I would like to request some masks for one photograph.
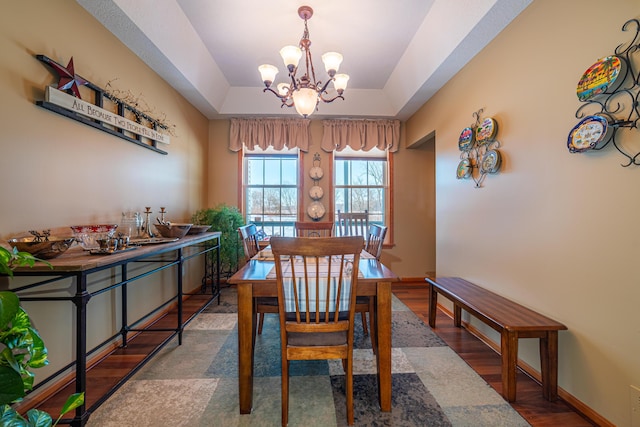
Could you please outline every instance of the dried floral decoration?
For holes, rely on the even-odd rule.
[[[107,82],[105,89],[105,96],[114,103],[119,104],[130,111],[135,115],[138,122],[144,119],[147,121],[154,122],[172,136],[176,136],[175,130],[176,126],[171,123],[164,112],[156,113],[154,109],[148,105],[142,94],[136,96],[130,90],[124,91],[114,88],[112,82],[118,79],[114,79]]]

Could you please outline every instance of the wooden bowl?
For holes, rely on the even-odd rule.
[[[155,224],[156,229],[160,233],[162,237],[169,238],[182,238],[188,233],[191,228],[193,224],[178,224],[180,223],[172,224],[170,225]]]
[[[64,253],[71,245],[75,241],[75,237],[56,237],[50,236],[47,241],[38,241],[34,237],[16,238],[11,239],[8,241],[11,246],[16,248],[22,252],[27,252],[40,259],[52,259]]]
[[[211,225],[193,225],[189,230],[187,234],[189,235],[200,234],[205,232],[211,228]]]

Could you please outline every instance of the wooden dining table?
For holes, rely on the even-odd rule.
[[[250,414],[252,409],[253,391],[254,346],[257,322],[254,307],[256,297],[277,297],[276,279],[272,271],[275,264],[272,259],[256,257],[247,263],[229,279],[229,283],[237,285],[238,301],[239,397],[240,414]],[[377,336],[377,347],[375,352],[377,369],[378,397],[381,411],[391,412],[391,329],[391,284],[399,279],[396,275],[375,258],[362,257],[359,264],[360,274],[356,291],[358,296],[374,297],[376,314],[374,323]]]

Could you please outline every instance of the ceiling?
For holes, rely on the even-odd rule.
[[[257,67],[263,63],[273,64],[280,70],[275,83],[287,81],[286,71],[278,52],[284,45],[298,45],[305,23],[298,15],[298,6],[309,5],[315,10],[308,22],[312,53],[318,79],[326,82],[326,74],[320,56],[327,51],[338,51],[345,57],[339,71],[351,75],[343,100],[321,105],[311,118],[348,117],[372,118],[377,117],[407,119],[530,4],[531,0],[179,0],[75,0],[209,119],[245,116],[297,116],[294,108],[281,107],[281,103],[272,93],[265,93]]]

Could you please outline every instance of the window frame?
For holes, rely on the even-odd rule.
[[[388,228],[383,247],[386,248],[392,248],[394,245],[394,226],[394,198],[393,183],[394,169],[393,154],[385,149],[386,173],[386,181],[384,185],[384,210],[385,224]],[[336,159],[343,160],[370,160],[373,158],[383,158],[374,156],[360,155],[356,151],[348,155],[341,156],[338,152],[333,152],[330,160],[331,168],[331,193],[332,195],[331,202],[332,208],[335,204],[337,187],[335,177]],[[336,221],[337,211],[332,209],[333,220]]]
[[[262,152],[259,150],[248,150],[244,148],[238,152],[238,181],[240,184],[238,187],[238,199],[241,213],[247,224],[253,222],[249,216],[247,202],[247,190],[256,186],[248,184],[245,180],[246,172],[246,162],[247,158],[265,158],[272,157],[296,159],[297,176],[296,174],[297,184],[284,186],[281,185],[275,186],[280,188],[296,188],[296,201],[297,205],[294,214],[296,218],[294,221],[298,218],[301,208],[302,199],[300,189],[301,185],[303,162],[302,164],[303,152],[298,149],[289,150],[294,152],[284,152],[273,150],[266,150]],[[266,188],[274,186],[265,184],[258,187]],[[295,223],[291,223],[292,230]]]

